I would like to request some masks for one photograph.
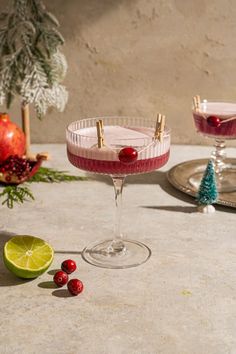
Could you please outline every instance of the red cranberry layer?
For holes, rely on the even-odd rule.
[[[169,156],[169,151],[163,155],[152,158],[142,160],[138,160],[130,164],[125,164],[120,161],[111,161],[90,159],[82,157],[77,156],[73,154],[67,150],[68,159],[74,166],[83,170],[98,173],[110,175],[128,175],[133,174],[144,173],[152,171],[160,168],[165,165],[168,160]]]
[[[197,131],[202,133],[206,135],[217,137],[223,137],[228,139],[232,139],[236,138],[236,119],[226,122],[225,123],[223,119],[219,124],[219,121],[215,118],[219,118],[214,116],[214,123],[212,118],[208,117],[207,119],[202,116],[202,115],[195,113],[193,113],[194,120]]]

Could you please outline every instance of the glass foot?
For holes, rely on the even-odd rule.
[[[222,171],[221,174],[221,178],[219,179],[218,180],[216,176],[217,182],[217,184],[218,192],[223,193],[228,193],[236,191],[236,169],[232,169],[228,168]],[[197,190],[198,190],[203,176],[203,172],[198,172],[189,177],[189,183]]]
[[[127,240],[122,240],[123,247],[119,248],[112,248],[113,240],[98,241],[91,244],[83,250],[82,254],[82,258],[89,263],[98,267],[114,269],[119,269],[135,267],[145,262],[150,258],[151,254],[151,250],[145,245],[137,241]]]

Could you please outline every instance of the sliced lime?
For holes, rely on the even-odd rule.
[[[3,259],[5,264],[7,268],[17,276],[23,278],[35,278],[45,272],[51,264],[53,259],[54,253],[53,248],[47,243],[43,240],[37,237],[24,235],[22,236],[17,236],[13,237],[5,243],[4,248]]]

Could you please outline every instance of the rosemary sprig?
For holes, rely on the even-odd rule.
[[[87,180],[87,177],[79,176],[68,175],[66,171],[59,171],[51,168],[41,167],[40,167],[36,174],[28,181],[31,182],[40,182],[51,183],[55,182],[72,181],[76,181]]]
[[[32,193],[28,187],[24,184],[20,185],[10,185],[4,186],[2,191],[0,194],[0,199],[1,197],[5,198],[2,203],[2,205],[6,205],[9,209],[13,208],[15,203],[21,204],[27,201],[35,199]],[[51,183],[55,182],[57,183],[65,181],[69,182],[70,181],[80,181],[87,180],[87,177],[79,176],[75,176],[67,174],[67,172],[63,171],[58,171],[54,169],[50,168],[40,167],[36,174],[29,180],[26,182],[38,182]]]
[[[0,197],[5,197],[5,198],[2,203],[2,205],[6,204],[8,208],[12,209],[14,205],[14,203],[22,204],[23,202],[32,199],[30,200],[34,200],[34,197],[32,193],[28,187],[26,186],[22,186],[11,185],[4,187],[2,192],[0,193]]]

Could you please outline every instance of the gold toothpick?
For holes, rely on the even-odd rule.
[[[97,132],[98,144],[98,148],[102,148],[105,144],[104,143],[104,133],[103,122],[104,121],[100,120],[96,122]]]
[[[100,122],[101,130],[103,141],[103,147],[105,145],[104,140],[104,124],[102,119],[100,119],[99,122]]]
[[[200,109],[200,106],[201,102],[200,97],[201,96],[197,95],[193,97],[193,108],[197,111],[201,110]]]
[[[163,141],[163,137],[165,125],[165,115],[163,115],[159,113],[157,117],[156,128],[154,138],[159,140],[161,142]]]

